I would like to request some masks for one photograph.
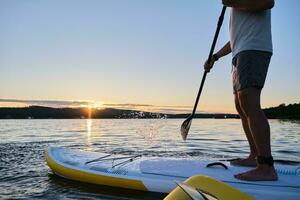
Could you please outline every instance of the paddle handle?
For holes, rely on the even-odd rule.
[[[216,31],[214,37],[211,47],[208,57],[207,62],[210,63],[211,61],[212,57],[215,47],[218,37],[220,30],[221,27],[223,22],[226,9],[226,6],[223,6],[218,22]],[[195,103],[192,114],[192,118],[194,116],[197,108],[201,93],[202,93],[203,88],[204,84],[208,71],[205,70],[203,74],[202,80],[200,86]]]
[[[210,51],[208,57],[208,62],[209,64],[212,58],[215,47],[218,37],[221,27],[223,23],[225,13],[226,9],[226,6],[223,6],[221,13],[219,17],[219,18],[216,31],[214,37]]]

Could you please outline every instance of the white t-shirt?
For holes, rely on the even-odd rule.
[[[233,8],[232,7],[231,12],[229,29],[230,35],[230,43],[232,51],[232,55],[233,57],[242,51],[249,50],[259,50],[273,53],[272,43],[271,26],[271,10],[267,10],[258,12],[251,12],[243,11]]]

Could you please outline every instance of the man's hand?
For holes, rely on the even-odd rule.
[[[210,72],[210,71],[212,68],[216,60],[215,61],[214,55],[211,59],[210,63],[209,64],[207,59],[204,64],[204,69],[206,72]]]
[[[230,42],[227,42],[219,51],[212,56],[210,63],[209,64],[207,59],[205,63],[204,64],[204,70],[207,72],[209,72],[213,66],[215,62],[224,56],[229,55],[227,54],[231,53],[231,49]]]

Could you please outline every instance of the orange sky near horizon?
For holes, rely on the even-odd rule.
[[[81,107],[92,108],[96,108],[100,109],[107,108],[126,109],[131,110],[137,110],[149,112],[173,113],[191,113],[193,106],[171,105],[161,105],[139,104],[127,104],[107,103],[99,101],[61,101],[48,101],[38,100],[39,103],[34,103],[34,99],[30,104],[30,100],[20,100],[24,102],[14,102],[10,99],[6,103],[4,99],[0,99],[0,107],[25,107],[34,105],[37,106],[60,107],[72,107],[76,108]],[[222,107],[221,105],[211,106],[213,105],[205,105],[200,103],[198,107],[198,112],[221,113],[232,113],[236,114],[237,113],[234,108],[234,104]],[[273,105],[269,107],[279,106],[277,105]],[[58,104],[61,103],[61,105]]]

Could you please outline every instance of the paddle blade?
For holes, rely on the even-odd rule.
[[[186,140],[191,124],[192,120],[192,117],[190,116],[182,123],[181,128],[181,135],[183,140]]]

